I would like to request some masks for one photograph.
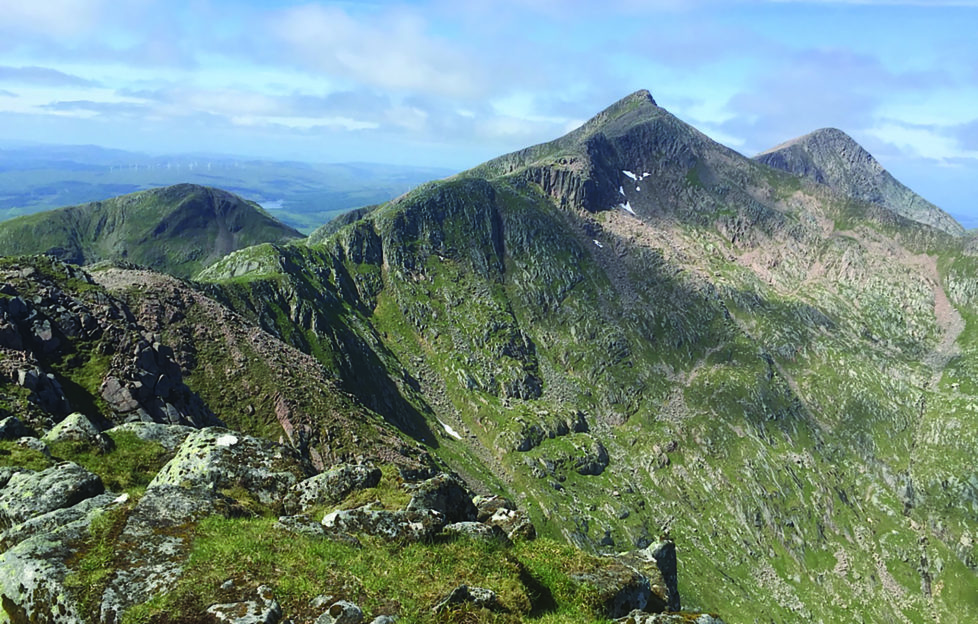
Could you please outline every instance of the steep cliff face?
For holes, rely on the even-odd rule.
[[[973,526],[963,519],[971,470],[961,455],[942,456],[936,425],[946,400],[963,406],[972,396],[963,383],[949,396],[949,374],[971,378],[967,274],[972,261],[960,240],[866,200],[744,158],[682,123],[641,92],[622,100],[569,136],[497,159],[372,210],[314,245],[238,252],[200,275],[235,306],[284,336],[300,325],[305,348],[328,363],[351,357],[380,363],[373,375],[403,401],[398,409],[370,404],[385,415],[404,414],[429,426],[421,438],[472,482],[507,491],[526,506],[539,530],[600,551],[647,544],[665,530],[678,537],[687,601],[721,609],[733,621],[838,621],[857,603],[867,621],[968,621],[978,608],[953,592],[974,582]],[[307,289],[333,301],[334,317],[268,314],[263,300],[287,292],[299,310]],[[369,404],[372,389],[352,368],[336,365],[343,387]],[[977,425],[960,411],[955,430],[963,441],[978,438]],[[943,515],[942,504],[962,511]]]
[[[755,156],[755,160],[775,168],[804,177],[825,185],[849,197],[880,205],[906,218],[929,225],[955,236],[963,235],[964,229],[952,217],[899,182],[881,166],[878,161],[850,137],[839,129],[825,128],[792,140]]]

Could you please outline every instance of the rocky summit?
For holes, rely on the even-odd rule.
[[[824,130],[753,160],[725,148],[658,106],[647,90],[623,98],[565,137],[507,155],[326,226],[302,242],[268,242],[232,251],[185,280],[121,264],[80,268],[46,257],[0,260],[0,434],[0,546],[0,599],[9,621],[168,622],[178,621],[295,622],[591,621],[725,622],[973,622],[978,617],[974,450],[978,438],[978,277],[974,237],[900,185],[851,139]]]

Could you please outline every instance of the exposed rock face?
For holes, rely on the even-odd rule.
[[[755,156],[758,161],[781,170],[808,178],[820,184],[824,184],[846,196],[882,206],[903,217],[929,225],[955,236],[963,235],[965,229],[949,215],[902,184],[883,168],[877,160],[845,133],[838,129],[825,128],[795,139]]]
[[[293,485],[285,500],[285,508],[294,513],[305,511],[312,505],[338,502],[354,491],[374,487],[378,484],[381,478],[381,471],[374,466],[341,464],[332,467],[322,473]]]

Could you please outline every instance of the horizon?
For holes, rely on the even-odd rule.
[[[899,180],[971,229],[978,221],[978,114],[972,108],[978,94],[978,47],[970,28],[978,14],[978,1],[855,0],[653,1],[612,0],[598,8],[584,1],[476,2],[460,6],[440,0],[398,3],[226,1],[160,3],[150,0],[118,7],[103,0],[55,0],[38,7],[0,0],[5,16],[0,47],[0,142],[23,141],[58,146],[87,145],[159,156],[197,154],[316,164],[356,163],[419,166],[461,171],[502,154],[558,138],[627,94],[646,87],[661,106],[714,139],[747,157],[823,127],[837,127],[853,137]]]

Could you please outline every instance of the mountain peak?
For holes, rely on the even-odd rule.
[[[756,155],[754,159],[767,165],[814,181],[855,199],[879,205],[903,217],[932,226],[954,236],[960,236],[965,230],[951,216],[915,193],[897,180],[866,150],[848,134],[836,128],[823,128],[791,140]]]

